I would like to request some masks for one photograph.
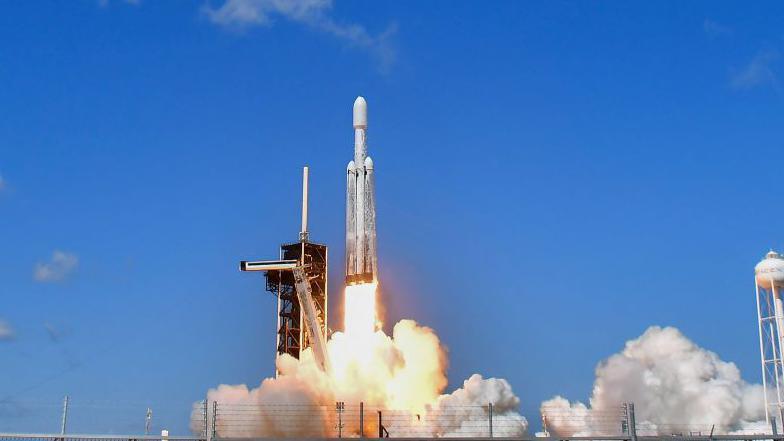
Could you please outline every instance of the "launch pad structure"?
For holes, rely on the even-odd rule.
[[[294,273],[290,271],[276,270],[266,272],[266,289],[277,297],[278,301],[277,328],[277,339],[276,346],[278,355],[286,353],[298,359],[302,350],[313,345],[312,338],[306,330],[304,323],[303,309],[298,298]],[[282,245],[280,249],[280,260],[296,260],[305,270],[305,277],[309,280],[314,304],[318,315],[321,319],[321,331],[325,341],[327,336],[327,246],[309,242],[300,242]]]
[[[266,289],[277,297],[276,357],[285,353],[299,360],[302,351],[309,347],[314,347],[316,358],[324,365],[323,354],[328,334],[328,290],[327,286],[328,250],[326,245],[314,243],[309,240],[308,223],[308,190],[309,168],[303,167],[302,224],[298,242],[280,245],[279,261],[240,262],[241,271],[265,271]]]

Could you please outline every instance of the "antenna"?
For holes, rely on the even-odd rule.
[[[302,199],[302,220],[300,236],[300,242],[307,242],[309,234],[308,233],[308,191],[309,169],[306,165],[303,169],[303,176]]]
[[[66,431],[66,428],[68,415],[69,397],[67,394],[64,398],[63,405],[62,415],[61,430],[61,434],[65,435]]]

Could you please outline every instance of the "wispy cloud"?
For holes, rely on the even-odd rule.
[[[45,283],[57,282],[63,280],[77,268],[79,263],[78,257],[74,254],[58,250],[54,250],[50,261],[46,262],[40,262],[35,266],[34,275],[34,280]]]
[[[110,4],[110,0],[98,0],[98,5],[101,7],[106,7]],[[140,0],[123,0],[123,3],[134,5],[136,5],[140,4]]]
[[[780,57],[779,51],[774,50],[764,50],[757,53],[751,61],[746,65],[732,74],[731,79],[731,85],[737,89],[749,89],[760,86],[770,86],[778,90],[779,86],[778,77],[774,69],[774,64]]]
[[[14,339],[16,335],[14,330],[8,322],[4,320],[0,320],[0,342],[5,341],[10,341]]]
[[[706,18],[703,23],[703,29],[707,36],[711,38],[715,38],[732,34],[732,29],[727,26],[717,22],[714,20]]]
[[[68,330],[65,328],[59,328],[48,322],[47,321],[44,325],[45,330],[52,343],[58,343],[62,341],[68,334]]]
[[[333,5],[332,0],[226,0],[223,4],[215,8],[205,4],[203,11],[212,23],[225,27],[239,29],[255,26],[271,26],[276,17],[281,17],[307,26],[333,36],[347,43],[348,45],[366,50],[377,60],[382,71],[387,71],[395,61],[396,55],[389,38],[396,32],[396,26],[391,25],[383,32],[375,36],[370,34],[362,25],[339,23],[329,15]]]

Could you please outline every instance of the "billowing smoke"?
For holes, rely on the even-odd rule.
[[[338,425],[335,403],[342,400],[347,405],[341,425],[344,436],[359,434],[358,404],[363,401],[365,408],[365,434],[373,434],[378,428],[376,412],[382,409],[385,427],[392,437],[413,436],[446,436],[464,433],[487,435],[489,403],[493,403],[494,433],[517,437],[525,433],[528,423],[518,412],[519,400],[505,380],[473,375],[458,389],[450,394],[441,395],[448,382],[445,373],[447,365],[446,354],[433,330],[410,320],[403,320],[395,324],[391,338],[380,331],[356,334],[336,332],[327,344],[332,367],[330,374],[323,372],[318,366],[310,349],[304,350],[299,360],[285,354],[277,358],[278,377],[264,379],[258,387],[251,389],[244,385],[222,385],[208,392],[207,401],[218,403],[216,426],[218,433],[225,437],[247,437],[334,436]],[[193,431],[202,431],[201,403],[196,403],[193,412]]]
[[[541,410],[546,419],[549,431],[562,436],[587,436],[605,433],[618,433],[620,429],[620,407],[623,402],[634,402],[638,434],[667,434],[699,431],[705,434],[712,429],[717,433],[737,431],[760,431],[764,424],[763,391],[761,385],[745,383],[734,363],[723,361],[714,353],[698,346],[686,337],[676,328],[652,326],[639,337],[627,342],[623,351],[610,357],[598,365],[589,406],[557,396],[542,403]]]

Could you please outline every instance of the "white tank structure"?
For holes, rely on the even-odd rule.
[[[784,421],[784,384],[782,377],[784,370],[782,363],[784,359],[784,306],[782,302],[782,291],[784,291],[784,256],[771,250],[765,256],[755,267],[755,284],[758,315],[758,326],[760,341],[760,348],[764,393],[766,420],[769,425],[773,423],[781,428]],[[775,419],[780,420],[776,424]]]
[[[377,279],[375,193],[374,188],[374,168],[372,159],[367,155],[367,104],[365,99],[360,96],[355,99],[353,107],[354,149],[354,159],[347,165],[346,229],[346,284],[369,283],[375,283]]]

